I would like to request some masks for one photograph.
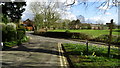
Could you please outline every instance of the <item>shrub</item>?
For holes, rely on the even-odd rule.
[[[109,39],[109,35],[102,35],[98,37],[94,39],[93,40],[95,41],[108,43]],[[118,44],[119,46],[120,42],[120,36],[112,36],[112,38],[111,43],[116,44]]]
[[[10,30],[8,31],[7,32],[7,39],[8,43],[10,41],[16,41],[17,39],[17,34],[16,30]]]
[[[6,33],[7,37],[6,35],[7,38],[6,38],[8,42],[12,41],[16,41],[17,37],[16,28],[16,24],[12,23],[7,23],[6,28]]]
[[[64,32],[68,33],[71,31],[67,30]]]
[[[109,35],[102,35],[100,36],[96,38],[95,37],[95,41],[101,41],[108,42],[109,38]]]
[[[40,29],[38,30],[34,30],[34,34],[43,35],[47,32],[46,31],[45,29]]]
[[[2,31],[2,42],[6,41],[7,31],[6,32],[6,27],[5,23],[0,23],[0,31]]]
[[[7,23],[7,28],[6,26],[7,31],[14,30],[16,30],[16,24],[12,23]]]
[[[0,24],[2,27],[2,41],[5,42],[9,41],[7,42],[11,41],[15,41],[17,39],[16,28],[16,24],[12,23],[8,23],[6,26],[4,23],[0,23]]]
[[[71,37],[72,38],[79,39],[83,40],[90,39],[93,37],[84,33],[70,33],[72,34]]]
[[[5,23],[0,23],[0,27],[2,27],[0,30],[5,30],[6,28],[6,27]]]
[[[17,39],[20,40],[24,37],[25,37],[25,29],[23,29],[19,28],[18,30],[17,28]]]

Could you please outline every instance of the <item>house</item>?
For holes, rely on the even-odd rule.
[[[27,30],[34,30],[34,26],[33,21],[29,20],[31,19],[26,19],[28,20],[23,21],[23,24]]]
[[[97,30],[101,30],[104,29],[104,25],[100,24],[89,24],[91,25],[91,29]]]

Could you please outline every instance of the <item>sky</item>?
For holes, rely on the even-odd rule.
[[[97,6],[99,6],[101,2],[95,3],[93,2],[96,0],[91,0],[86,3],[90,6],[86,7],[85,5],[77,3],[81,0],[76,0],[75,4],[71,6],[66,7],[67,11],[63,12],[66,13],[62,15],[61,18],[63,19],[76,20],[80,14],[81,15],[84,16],[86,22],[90,21],[92,23],[96,23],[96,21],[102,21],[103,24],[108,23],[109,23],[111,19],[114,19],[114,21],[117,25],[118,23],[118,8],[116,7],[114,7],[110,9],[108,9],[110,8],[106,9],[107,6],[97,8],[99,7]],[[29,19],[33,19],[33,17],[34,17],[32,13],[29,9],[29,4],[32,2],[30,0],[26,0],[27,4],[26,8],[25,6],[26,9],[24,13],[23,12],[22,20],[25,20],[29,18]],[[68,4],[72,3],[73,0],[68,0],[67,3],[67,4],[70,3]],[[62,2],[66,2],[66,0],[59,0],[59,2],[64,3]],[[48,0],[39,0],[41,2],[42,1],[46,1],[44,2],[48,1]],[[54,0],[49,0],[50,1],[56,1]],[[59,11],[62,12],[62,10]],[[106,12],[104,11],[107,10]],[[101,0],[103,1],[105,0]]]

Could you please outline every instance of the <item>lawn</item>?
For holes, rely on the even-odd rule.
[[[68,30],[71,32],[76,32],[85,33],[89,35],[92,35],[93,37],[97,37],[101,35],[108,35],[109,34],[109,30]],[[118,33],[120,33],[119,30],[120,32],[120,29],[114,29],[112,33],[114,35],[118,35]],[[49,30],[49,32],[65,32],[67,30]]]
[[[117,47],[111,46],[111,55],[109,59],[107,56],[107,46],[101,45],[102,46],[94,45],[89,45],[88,48],[88,55],[85,54],[87,54],[86,49],[86,45],[80,44],[74,44],[66,43],[68,44],[63,44],[64,50],[65,48],[66,53],[69,57],[74,67],[78,68],[82,68],[80,67],[85,68],[83,67],[88,68],[94,68],[92,67],[97,68],[95,67],[100,68],[101,68],[101,66],[104,68],[104,67],[113,68],[120,66],[120,53],[119,55],[120,49]]]

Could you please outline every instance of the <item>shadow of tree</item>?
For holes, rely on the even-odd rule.
[[[46,53],[50,54],[59,55],[59,53],[61,52],[50,49],[47,49],[43,48],[45,49],[40,48],[36,49],[32,48],[28,48],[23,45],[21,45],[16,48],[12,48],[4,50],[5,51],[20,51],[31,52],[35,52]]]

